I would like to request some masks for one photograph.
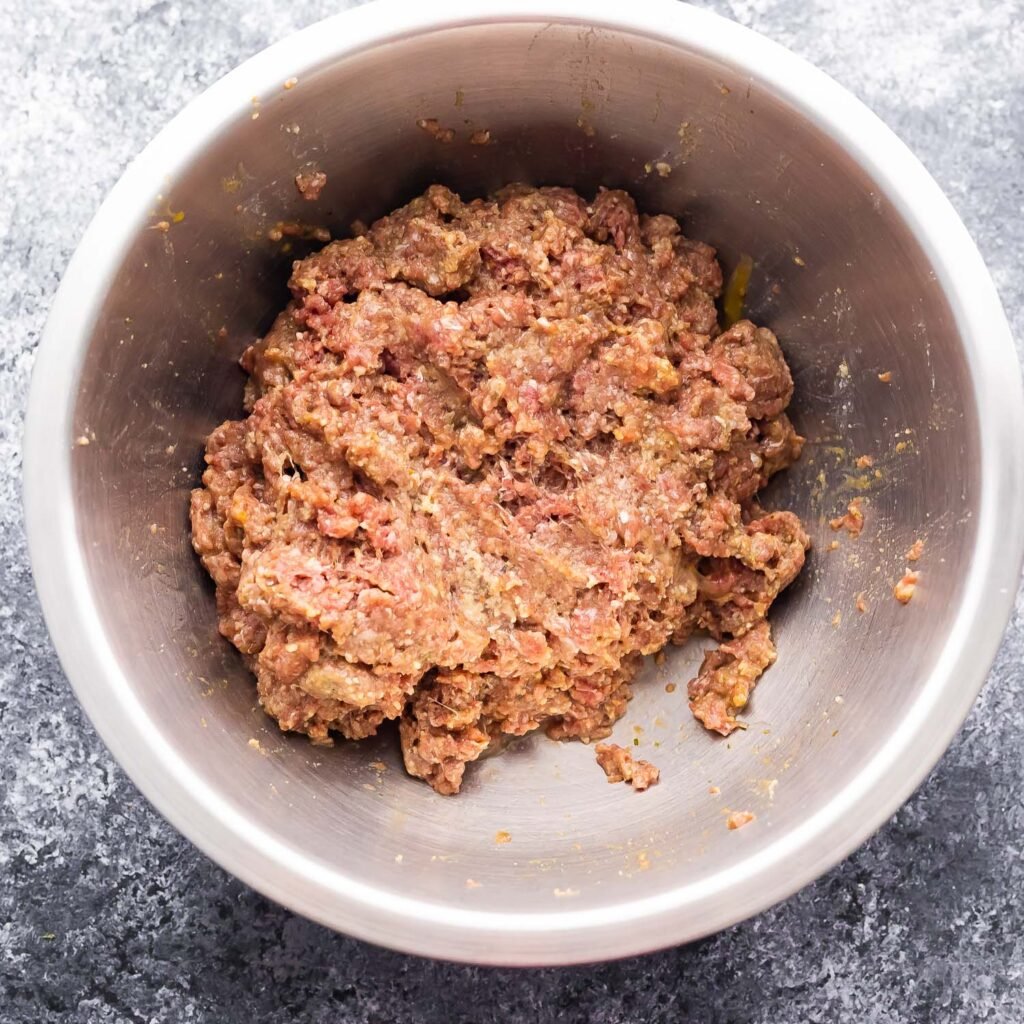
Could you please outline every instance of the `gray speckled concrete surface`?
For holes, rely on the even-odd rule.
[[[993,674],[968,724],[926,784],[892,822],[844,864],[776,909],[705,942],[645,958],[597,967],[519,972],[459,967],[398,956],[331,933],[269,903],[210,863],[157,817],[110,758],[79,709],[53,653],[35,601],[20,518],[20,435],[30,368],[52,293],[88,219],[131,157],[183,104],[242,59],[288,32],[339,8],[335,2],[95,0],[75,5],[54,0],[0,0],[0,67],[7,90],[0,130],[0,555],[4,584],[0,598],[0,795],[0,1022],[359,1021],[479,1022],[505,1020],[624,1022],[1019,1022],[1024,1019],[1024,745],[1024,600],[1019,603]],[[914,148],[952,198],[989,262],[1018,337],[1024,336],[1024,6],[1021,0],[867,0],[717,0],[712,6],[804,54],[862,97]]]

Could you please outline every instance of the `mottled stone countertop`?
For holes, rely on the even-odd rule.
[[[542,971],[487,970],[429,962],[380,950],[327,931],[265,900],[207,860],[154,812],[112,760],[77,705],[52,649],[35,598],[21,521],[19,448],[32,359],[57,282],[92,213],[132,156],[186,102],[244,58],[289,32],[340,8],[339,0],[287,4],[270,0],[89,0],[1,0],[0,60],[7,100],[0,126],[0,532],[0,724],[0,1022],[70,1021],[85,1024],[326,1021],[385,1022],[591,1021],[596,1022],[759,1022],[767,1024],[1024,1021],[1024,603],[1021,599],[984,693],[951,749],[911,801],[863,848],[816,883],[769,912],[703,942],[651,956],[602,966]],[[1021,0],[714,0],[709,5],[809,57],[868,103],[915,150],[951,197],[990,265],[1018,338],[1024,337],[1024,6]]]

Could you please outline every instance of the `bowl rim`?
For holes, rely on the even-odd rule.
[[[23,493],[30,558],[44,615],[64,670],[100,736],[136,785],[169,822],[222,867],[265,895],[313,920],[362,939],[407,952],[482,964],[545,965],[579,963],[641,953],[707,936],[766,909],[812,881],[855,849],[903,804],[945,751],[981,688],[1014,605],[1024,548],[1024,465],[1024,391],[1009,325],[981,256],[949,201],[916,157],[875,114],[826,74],[772,40],[712,12],[665,0],[494,0],[482,12],[477,0],[450,0],[438,10],[404,0],[381,0],[322,20],[265,49],[216,82],[179,113],[134,160],[103,202],[71,260],[54,300],[33,370],[23,449]],[[147,715],[105,637],[80,548],[72,496],[73,415],[84,352],[126,248],[148,216],[155,191],[190,163],[254,96],[269,95],[282,81],[390,41],[465,25],[525,22],[570,24],[637,35],[711,57],[760,82],[828,135],[872,178],[915,236],[930,261],[957,322],[973,384],[981,445],[981,495],[974,552],[959,611],[936,666],[902,723],[851,782],[804,822],[728,873],[652,896],[584,910],[520,913],[479,911],[415,899],[366,885],[297,851],[255,825],[193,771]]]

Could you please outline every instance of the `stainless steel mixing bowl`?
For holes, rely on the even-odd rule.
[[[708,13],[669,3],[500,2],[496,4],[375,5],[331,18],[263,52],[216,84],[161,133],[112,190],[67,271],[37,360],[26,441],[25,496],[33,563],[50,630],[79,697],[116,757],[161,812],[214,859],[268,896],[335,928],[406,951],[481,962],[564,963],[633,953],[706,935],[774,903],[834,864],[898,808],[945,749],[981,685],[1010,609],[1024,545],[1021,385],[1007,326],[988,274],[961,223],[923,167],[870,112],[828,78],[773,43]],[[233,649],[217,637],[211,589],[190,548],[186,508],[210,428],[241,411],[240,353],[285,302],[288,266],[303,244],[267,238],[276,222],[299,219],[344,232],[353,219],[381,215],[435,180],[474,195],[511,180],[629,188],[645,209],[681,215],[689,234],[717,245],[728,268],[744,252],[756,259],[749,309],[779,333],[796,375],[795,420],[809,439],[805,457],[767,497],[804,515],[817,544],[807,570],[774,612],[780,658],[755,694],[747,731],[722,742],[703,733],[685,709],[685,684],[705,645],[698,641],[650,669],[615,737],[661,766],[662,784],[642,795],[606,783],[589,747],[532,738],[474,768],[462,795],[444,799],[402,773],[393,734],[325,751],[283,734],[255,706],[254,686]],[[867,530],[831,551],[827,520],[857,494],[866,498]],[[915,538],[926,539],[918,593],[905,608],[891,594]],[[303,202],[292,179],[308,163],[326,170],[329,182],[319,202]],[[753,810],[757,821],[738,832],[725,828],[727,810]],[[457,134],[446,144],[416,125],[429,117]],[[470,134],[485,129],[489,145],[469,145]]]

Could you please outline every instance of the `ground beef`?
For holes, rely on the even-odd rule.
[[[761,675],[777,658],[767,621],[761,620],[746,632],[706,654],[697,677],[689,683],[690,709],[706,728],[726,736],[740,726],[735,717],[736,712],[745,707],[755,683]]]
[[[658,768],[646,760],[634,759],[627,749],[615,744],[597,744],[595,750],[597,762],[607,777],[609,783],[628,782],[635,791],[644,791],[659,781],[660,773]]]
[[[764,617],[776,596],[799,573],[809,541],[795,514],[763,511],[754,498],[770,477],[798,457],[802,443],[784,412],[792,394],[792,378],[774,334],[743,320],[721,332],[714,307],[723,279],[712,248],[686,238],[668,216],[640,216],[624,192],[601,191],[590,204],[569,189],[514,186],[468,204],[444,187],[435,186],[358,237],[332,243],[293,267],[290,302],[266,336],[244,354],[247,419],[222,424],[208,439],[203,486],[192,493],[193,544],[216,585],[221,632],[241,651],[256,675],[260,702],[284,729],[304,732],[315,742],[371,736],[385,720],[398,719],[406,767],[444,794],[458,791],[467,764],[507,737],[544,727],[553,738],[602,739],[624,712],[641,658],[702,628],[725,643],[690,689],[694,711],[709,727],[725,731],[774,651]]]

